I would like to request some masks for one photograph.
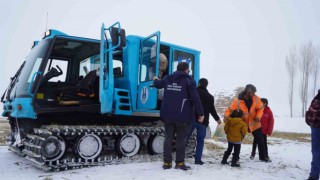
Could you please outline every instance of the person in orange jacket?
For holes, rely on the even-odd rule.
[[[259,153],[259,158],[260,160],[265,162],[269,162],[267,158],[266,157],[262,131],[261,127],[261,123],[260,120],[263,114],[263,107],[262,103],[260,99],[257,95],[255,95],[256,91],[256,87],[252,84],[248,84],[247,86],[246,84],[245,90],[240,93],[237,98],[236,98],[232,101],[230,105],[225,111],[225,116],[224,120],[225,120],[230,117],[231,112],[236,109],[241,109],[243,112],[243,119],[246,123],[248,127],[248,131],[251,132],[254,137],[257,141]]]

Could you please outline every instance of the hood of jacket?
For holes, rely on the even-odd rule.
[[[186,77],[187,78],[190,80],[192,79],[191,76],[184,72],[180,71],[175,71],[171,76],[167,76],[167,81],[168,79],[169,83],[173,82],[177,82],[184,81]]]

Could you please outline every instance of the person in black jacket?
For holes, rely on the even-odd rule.
[[[176,164],[175,168],[177,169],[188,170],[192,168],[190,166],[186,166],[184,161],[185,157],[185,146],[187,137],[190,131],[192,121],[194,121],[195,114],[194,109],[198,117],[198,121],[202,122],[204,118],[203,110],[199,96],[197,92],[196,85],[195,81],[188,75],[189,71],[189,67],[187,63],[182,62],[177,65],[177,71],[172,74],[167,76],[161,80],[157,77],[154,77],[154,86],[159,89],[164,87],[164,93],[160,111],[160,115],[164,122],[165,130],[164,153],[164,160],[163,169],[170,169],[172,166],[172,161],[173,141],[176,134],[176,141],[175,139],[176,149]]]
[[[222,122],[216,111],[214,104],[214,96],[213,96],[207,91],[208,80],[202,77],[199,81],[197,89],[198,92],[200,97],[202,106],[204,111],[204,121],[202,122],[198,122],[194,121],[192,125],[191,131],[189,135],[189,137],[190,137],[195,129],[197,129],[197,144],[195,158],[195,164],[199,165],[203,165],[204,163],[201,159],[203,150],[205,135],[206,137],[206,130],[209,124],[209,114],[211,114],[218,124],[221,124]]]

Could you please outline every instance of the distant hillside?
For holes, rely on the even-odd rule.
[[[231,91],[226,90],[220,91],[222,92],[217,92],[214,94],[215,100],[215,106],[218,114],[222,117],[223,117],[224,112],[226,108],[230,105],[231,101],[237,96],[238,96],[239,93],[245,89],[243,87],[239,87],[234,90],[230,92]]]

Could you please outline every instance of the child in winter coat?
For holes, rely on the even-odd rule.
[[[234,146],[234,152],[233,154],[231,166],[234,167],[240,167],[240,164],[237,164],[237,161],[239,158],[240,151],[241,147],[241,143],[246,134],[247,134],[248,128],[246,124],[242,119],[243,114],[242,110],[238,109],[235,110],[231,112],[230,118],[227,119],[224,129],[227,136],[228,143],[228,147],[227,151],[225,151],[221,164],[229,164],[227,160],[231,153]]]
[[[274,123],[274,119],[273,114],[271,110],[268,105],[268,99],[264,98],[261,98],[261,101],[263,105],[264,109],[263,115],[260,121],[261,123],[262,132],[263,136],[263,140],[265,149],[265,154],[266,162],[271,162],[270,157],[269,159],[267,140],[267,136],[271,136],[271,135],[273,131]],[[251,154],[250,159],[252,159],[255,157],[256,149],[257,144],[258,144],[256,139],[254,138],[252,149],[252,153]]]

